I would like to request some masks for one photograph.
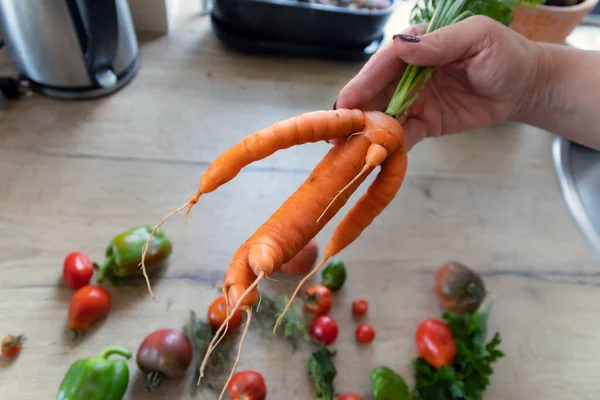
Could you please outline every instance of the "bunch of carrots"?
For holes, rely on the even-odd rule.
[[[323,110],[305,113],[273,124],[248,136],[228,149],[212,162],[201,178],[196,193],[185,203],[170,213],[157,225],[156,230],[172,216],[187,208],[186,216],[202,196],[212,192],[231,180],[246,166],[292,146],[339,139],[299,188],[236,251],[225,273],[223,292],[227,299],[228,315],[209,346],[200,371],[200,379],[209,356],[224,336],[230,321],[240,307],[247,315],[247,323],[239,345],[238,358],[252,315],[252,308],[259,300],[258,284],[278,270],[308,244],[337,213],[373,170],[380,166],[380,171],[365,193],[349,211],[334,231],[319,264],[301,280],[274,328],[274,333],[281,319],[305,282],[309,279],[331,258],[353,243],[394,198],[403,183],[407,168],[407,153],[403,127],[398,119],[415,101],[433,72],[432,68],[409,65],[406,69],[385,112],[351,109]],[[429,32],[471,16],[470,12],[462,11],[465,1],[440,1],[428,28]],[[141,266],[150,292],[153,298],[144,263],[145,248]],[[230,379],[237,365],[236,360],[231,371]]]

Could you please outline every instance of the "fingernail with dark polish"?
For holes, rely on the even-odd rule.
[[[397,38],[404,41],[413,43],[417,43],[421,40],[419,38],[412,35],[404,34],[397,34],[393,36],[393,39],[397,39]]]
[[[336,110],[336,107],[337,101],[335,101],[332,109],[335,110]]]

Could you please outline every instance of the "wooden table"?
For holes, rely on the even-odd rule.
[[[291,149],[247,168],[236,180],[201,200],[185,226],[180,218],[174,218],[164,227],[176,246],[167,272],[152,285],[158,300],[153,303],[142,280],[111,289],[114,304],[109,316],[75,346],[65,332],[66,313],[72,291],[59,282],[63,259],[71,250],[81,250],[99,260],[113,234],[141,223],[156,223],[195,189],[200,175],[212,159],[238,139],[273,122],[309,110],[330,108],[340,88],[359,70],[360,64],[248,57],[223,48],[212,33],[208,19],[192,14],[183,17],[171,36],[141,41],[142,68],[135,80],[120,93],[94,102],[60,102],[35,95],[13,104],[0,115],[0,334],[25,334],[28,342],[16,363],[0,362],[0,385],[3,399],[53,399],[64,373],[74,360],[95,354],[105,345],[123,345],[134,351],[148,332],[161,327],[181,327],[192,308],[203,316],[234,250],[294,191],[329,147],[323,143]],[[410,363],[415,354],[413,332],[420,320],[440,315],[432,289],[432,273],[437,266],[452,258],[466,263],[483,274],[494,304],[490,329],[500,329],[507,357],[498,363],[486,399],[588,399],[597,398],[600,342],[597,332],[600,276],[597,262],[566,210],[551,162],[551,135],[525,126],[508,124],[457,136],[426,141],[411,151],[407,178],[395,201],[361,238],[341,255],[350,270],[346,287],[336,298],[333,312],[342,328],[335,347],[340,371],[336,380],[337,390],[369,394],[369,370],[382,363],[397,370],[410,380]],[[306,352],[293,353],[288,345],[249,335],[239,368],[254,368],[266,375],[270,399],[311,399],[312,388],[305,372]],[[371,306],[367,320],[378,329],[373,345],[357,349],[349,306],[352,298],[367,297]],[[126,399],[188,399],[188,381],[166,381],[158,394],[146,394],[134,361],[130,362],[132,382]],[[291,292],[295,280],[265,284],[265,289]],[[323,247],[340,215],[317,237]]]

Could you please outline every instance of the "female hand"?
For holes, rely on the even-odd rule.
[[[425,35],[426,25],[413,25],[402,35],[395,35],[393,42],[379,50],[341,91],[336,102],[335,108],[359,108],[365,110],[385,110],[407,64],[436,67],[434,73],[415,103],[403,118],[408,149],[426,137],[431,137],[460,132],[515,118],[535,95],[539,66],[544,56],[543,47],[486,16],[475,16]]]

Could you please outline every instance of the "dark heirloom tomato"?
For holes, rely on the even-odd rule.
[[[137,352],[136,358],[136,362],[139,368],[146,374],[147,390],[152,392],[157,389],[163,376],[170,378],[180,377],[184,376],[186,370],[191,362],[193,353],[192,344],[190,340],[184,332],[176,329],[160,329],[153,332],[146,337],[141,344]]]
[[[435,274],[435,292],[443,308],[451,312],[460,313],[473,312],[477,310],[486,296],[486,289],[483,280],[479,275],[462,263],[456,262],[447,262],[439,267]]]

